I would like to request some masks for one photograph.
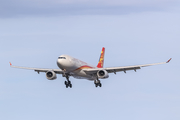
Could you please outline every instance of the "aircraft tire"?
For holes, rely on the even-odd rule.
[[[67,85],[67,81],[65,81],[64,84]]]
[[[71,81],[68,81],[69,86],[71,83]]]

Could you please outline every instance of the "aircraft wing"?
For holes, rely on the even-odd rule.
[[[156,65],[169,63],[172,58],[171,58],[166,62],[157,63],[149,64],[139,65],[131,66],[117,67],[102,68],[98,68],[88,69],[83,69],[83,71],[87,74],[92,74],[96,73],[100,70],[105,70],[109,73],[115,73],[115,75],[117,71],[118,72],[124,71],[126,74],[126,71],[131,70],[137,71],[135,70],[140,69],[142,68],[140,67],[144,67]]]
[[[33,70],[39,73],[40,72],[54,71],[55,73],[59,74],[63,74],[64,72],[62,70],[58,69],[50,69],[36,68],[25,67],[17,66],[13,66],[10,62],[10,66],[14,68],[25,69],[29,70]]]

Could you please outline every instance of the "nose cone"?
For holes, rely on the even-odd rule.
[[[59,57],[58,56],[57,64],[60,69],[66,69],[67,70],[71,68],[72,66],[71,60],[70,60],[68,56],[63,55]]]

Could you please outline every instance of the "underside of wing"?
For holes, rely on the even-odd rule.
[[[106,68],[102,68],[88,69],[84,69],[83,71],[87,74],[94,74],[101,70],[105,70],[109,73],[114,73],[124,71],[125,72],[129,70],[135,70],[136,71],[138,69],[142,69],[140,67],[136,66],[129,66],[125,67],[114,67]]]
[[[10,62],[10,66],[14,68],[25,69],[29,70],[33,70],[39,73],[40,72],[44,72],[53,71],[58,74],[63,74],[64,72],[62,70],[58,69],[51,69],[37,68],[24,67],[18,66],[13,66]]]
[[[131,66],[117,67],[102,68],[87,69],[82,70],[87,74],[94,74],[101,70],[105,70],[109,73],[113,73],[120,72],[122,71],[126,73],[126,71],[131,70],[137,71],[135,70],[140,69],[142,68],[140,67],[145,67],[150,66],[162,64],[169,63],[171,59],[170,59],[166,62],[157,63],[149,64],[139,65]]]

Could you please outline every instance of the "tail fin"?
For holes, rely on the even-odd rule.
[[[104,59],[105,49],[103,46],[101,53],[99,61],[97,67],[99,68],[103,68],[104,63]]]

